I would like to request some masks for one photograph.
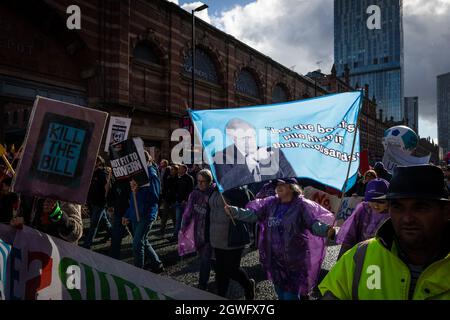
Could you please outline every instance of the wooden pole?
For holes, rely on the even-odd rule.
[[[236,226],[235,220],[234,219],[231,214],[229,214],[226,210],[226,213],[229,217],[234,226]],[[227,205],[225,198],[224,198],[222,193],[220,192],[219,192],[222,198],[224,205]]]
[[[140,221],[138,207],[136,196],[136,193],[134,192],[132,192],[133,196],[135,211],[137,219],[137,223],[138,222]]]
[[[4,154],[2,154],[2,158],[3,160],[7,166],[9,171],[11,171],[14,176],[15,174],[15,172],[8,160]]]
[[[10,170],[12,174],[15,175],[15,172],[11,165],[9,161],[6,157],[6,149],[0,143],[0,154],[3,160],[8,168],[9,172]]]

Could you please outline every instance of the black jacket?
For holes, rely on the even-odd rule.
[[[167,183],[169,182],[167,182],[171,175],[170,174],[170,170],[166,168],[166,170],[165,170],[160,178],[161,182],[161,191],[164,196],[166,192],[167,187],[168,189]]]
[[[107,199],[108,207],[113,207],[115,213],[120,215],[120,217],[124,215],[129,206],[129,198],[131,191],[130,184],[128,179],[122,180],[118,180],[114,179],[111,188],[108,193]]]
[[[214,165],[217,179],[222,186],[224,190],[243,185],[248,185],[255,182],[255,179],[247,164],[241,162],[245,161],[244,156],[238,150],[235,145],[231,145],[214,155]],[[260,163],[261,174],[260,172],[261,181],[264,181],[281,178],[296,177],[296,173],[282,150],[279,150],[279,158],[277,159],[275,155],[271,155],[270,162],[265,164]],[[278,168],[272,167],[279,170],[269,175],[262,173],[268,173],[270,166],[278,159]],[[232,160],[228,159],[226,155],[233,155],[234,159]]]
[[[96,206],[101,207],[107,206],[106,205],[107,200],[106,195],[106,186],[108,178],[108,174],[104,168],[100,168],[95,170],[92,178],[90,187],[88,195],[87,204]]]
[[[194,186],[194,182],[193,177],[187,174],[182,175],[184,176],[178,177],[176,184],[176,201],[180,202],[189,200],[188,199],[189,195],[193,190]]]
[[[175,203],[176,199],[176,194],[177,186],[178,176],[173,176],[169,175],[165,181],[164,184],[163,197],[166,202],[170,204],[171,204]]]

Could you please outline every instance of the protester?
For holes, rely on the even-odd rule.
[[[251,200],[251,196],[245,187],[241,187],[228,190],[221,195],[217,188],[213,192],[208,201],[210,209],[210,242],[216,258],[215,269],[217,288],[217,292],[219,296],[225,297],[227,293],[230,279],[237,281],[244,289],[245,296],[246,300],[253,300],[255,296],[255,291],[256,285],[254,279],[250,279],[247,273],[240,267],[243,250],[248,241],[231,241],[240,239],[232,239],[230,236],[230,228],[233,228],[232,223],[226,214],[224,206],[224,197],[226,202],[235,205],[244,206]],[[242,238],[248,237],[248,232],[241,227],[236,234]]]
[[[375,171],[373,170],[367,170],[364,174],[363,178],[358,181],[356,185],[356,193],[357,195],[362,197],[365,196],[366,189],[368,182],[372,180],[377,178],[377,175]]]
[[[0,181],[0,223],[9,223],[13,217],[13,212],[18,209],[18,197],[16,193],[11,192],[11,188],[12,178],[7,177]]]
[[[161,221],[161,227],[160,232],[161,236],[164,236],[167,224],[168,219],[171,219],[175,228],[176,223],[175,214],[176,191],[178,178],[178,172],[179,168],[178,165],[172,165],[169,167],[169,176],[166,172],[166,177],[163,177],[164,181],[164,188],[162,192],[164,208],[162,212]],[[172,239],[175,239],[175,232],[172,236]]]
[[[165,159],[162,159],[159,164],[158,168],[158,172],[161,184],[160,190],[159,207],[158,217],[161,219],[164,214],[165,207],[164,204],[164,199],[163,195],[165,186],[164,185],[168,175],[170,175],[170,172],[169,161]]]
[[[360,243],[344,254],[338,261],[319,286],[321,292],[325,299],[345,299],[364,300],[368,299],[387,300],[416,300],[431,299],[450,300],[450,225],[449,194],[446,188],[442,170],[432,165],[419,165],[421,166],[396,167],[386,195],[375,199],[388,201],[390,218],[378,230],[375,237]]]
[[[113,177],[111,188],[108,194],[107,200],[109,209],[107,210],[112,213],[112,222],[111,239],[110,256],[116,259],[120,259],[120,249],[123,236],[126,234],[125,226],[122,225],[122,219],[129,206],[129,196],[131,191],[130,184],[128,180],[118,180]]]
[[[374,171],[376,172],[378,178],[381,178],[389,182],[391,181],[392,176],[385,168],[383,163],[381,162],[377,162],[374,167]]]
[[[175,197],[174,193],[175,187],[175,180],[171,179],[172,174],[175,178],[178,174],[178,168],[175,169],[173,166],[168,166],[164,171],[164,173],[161,177],[161,194],[160,203],[159,214],[161,221],[161,225],[159,233],[163,237],[165,234],[166,225],[169,218],[171,218],[174,225],[175,225],[175,210],[173,206]]]
[[[363,182],[365,177],[361,174],[359,170],[358,170],[357,174],[356,181],[351,188],[346,187],[346,191],[344,195],[346,197],[350,197],[358,194],[358,190]],[[325,192],[331,195],[335,195],[335,196],[339,197],[343,196],[341,191],[334,188],[329,187],[331,186],[326,186],[325,188]]]
[[[161,209],[161,205],[165,204],[164,203],[164,191],[166,186],[165,185],[166,182],[168,177],[170,176],[171,166],[170,168],[168,160],[164,159],[162,160],[161,161],[158,169],[159,171],[159,175],[161,183],[161,188],[160,207],[160,211]]]
[[[194,187],[196,187],[198,182],[197,183],[197,179],[198,173],[199,173],[201,169],[199,165],[197,164],[193,164],[188,173],[193,179],[194,185]]]
[[[277,195],[263,199],[258,199],[249,203],[246,209],[230,206],[225,206],[226,210],[237,219],[250,222],[254,222],[258,220],[262,223],[262,234],[259,245],[260,259],[268,278],[273,282],[279,300],[296,300],[308,294],[315,284],[325,252],[324,240],[318,237],[334,238],[335,229],[324,221],[332,222],[333,214],[319,205],[303,197],[295,179],[278,179],[276,190]]]
[[[91,246],[101,221],[105,222],[107,229],[107,234],[106,238],[110,238],[112,226],[105,211],[107,202],[107,187],[109,174],[105,167],[105,161],[101,156],[97,156],[95,167],[87,199],[87,204],[89,209],[90,221],[89,229],[84,239],[83,247],[89,249]]]
[[[27,225],[40,231],[72,243],[76,244],[82,235],[83,229],[81,214],[81,206],[79,205],[51,199],[45,199],[34,197],[32,201],[32,206],[30,211],[28,211],[21,201],[21,211],[18,216],[13,218],[10,223],[12,227],[21,228],[25,221]]]
[[[210,223],[209,216],[209,210],[208,200],[213,191],[215,186],[211,172],[207,169],[198,171],[197,178],[198,185],[190,195],[183,215],[182,222],[181,233],[185,232],[191,223],[193,223],[194,231],[194,239],[195,247],[199,255],[201,263],[200,264],[199,280],[198,289],[206,290],[210,274],[211,266],[212,250],[209,239],[209,227]]]
[[[388,190],[389,184],[385,179],[372,179],[367,185],[367,189],[365,193],[364,201],[358,204],[352,214],[344,223],[341,227],[336,238],[336,243],[342,244],[339,256],[340,256],[358,243],[373,237],[380,226],[389,218],[387,201],[373,199],[386,194]]]
[[[157,273],[164,272],[163,264],[149,242],[148,238],[153,224],[157,217],[160,189],[160,182],[156,167],[153,163],[152,158],[148,152],[145,153],[149,178],[149,183],[139,187],[133,179],[130,183],[131,192],[130,195],[130,205],[122,220],[123,225],[131,223],[133,231],[133,249],[134,265],[139,268],[144,268],[146,255],[146,252],[150,260],[150,267],[152,272]],[[135,203],[133,194],[134,192],[137,203]]]
[[[163,178],[166,174],[166,172],[170,172],[169,164],[168,160],[164,159],[163,158],[160,162],[158,170],[159,170],[159,174],[161,181],[161,189],[165,188],[164,187],[164,182]]]
[[[187,174],[187,166],[183,164],[179,166],[178,178],[176,182],[176,196],[175,209],[176,217],[175,232],[173,236],[172,241],[178,241],[178,233],[180,230],[182,221],[182,217],[189,195],[192,191],[194,187],[194,181],[192,177]]]

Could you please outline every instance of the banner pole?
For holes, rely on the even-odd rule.
[[[227,211],[226,213],[229,217],[234,226],[236,226],[235,220],[234,219],[231,214],[230,215]],[[223,201],[224,205],[229,205],[226,202],[225,198],[224,198],[222,193],[220,192],[219,192]]]
[[[6,153],[7,153],[6,148],[2,147],[4,146],[0,144],[0,155],[3,160],[8,168],[8,169],[13,175],[14,177],[15,173],[14,169],[13,169],[11,164],[8,159],[7,160]]]
[[[346,175],[346,177],[343,188],[342,192],[339,206],[333,221],[332,225],[335,226],[337,214],[341,211],[345,194],[347,190],[347,186],[350,172],[351,168],[354,151],[356,140],[356,139],[360,124],[360,109],[358,113],[357,124],[355,128],[355,133],[353,139],[351,151],[350,159]],[[362,102],[363,97],[362,96],[360,104],[360,108],[361,108]]]
[[[15,175],[15,172],[10,163],[4,154],[2,154],[2,158],[3,160],[7,166],[9,171],[11,171],[12,174]]]
[[[135,211],[137,219],[137,223],[138,222],[140,221],[138,207],[136,196],[136,193],[132,191],[134,203]]]

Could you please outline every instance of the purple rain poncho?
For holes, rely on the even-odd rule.
[[[316,284],[321,265],[326,253],[325,246],[325,239],[312,233],[326,235],[327,228],[333,223],[334,215],[316,203],[300,196],[288,204],[282,204],[277,196],[272,196],[263,199],[259,199],[249,202],[245,209],[230,207],[233,214],[237,219],[250,222],[259,221],[260,232],[259,245],[260,261],[269,279],[282,290],[300,295],[308,295]]]
[[[336,237],[336,243],[340,244],[344,244],[351,247],[362,241],[369,239],[375,236],[377,229],[389,218],[389,214],[387,212],[379,213],[370,207],[368,202],[360,202],[357,206],[349,218],[342,225]]]
[[[208,208],[208,200],[215,187],[213,183],[205,192],[197,188],[193,190],[189,196],[188,201],[182,216],[182,226],[179,234],[178,249],[179,255],[182,256],[202,249],[206,243],[205,235],[206,219],[206,215]]]

